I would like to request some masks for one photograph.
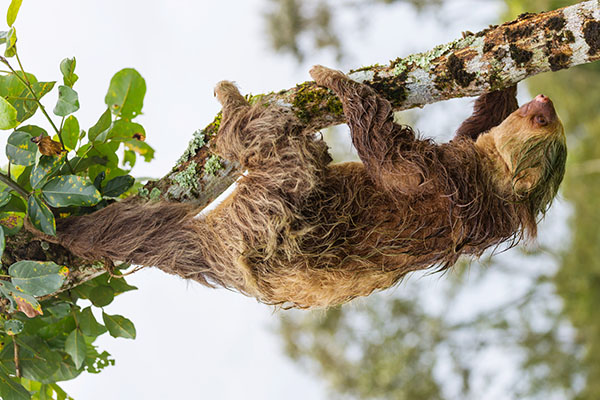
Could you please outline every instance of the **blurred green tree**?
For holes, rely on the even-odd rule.
[[[334,51],[339,60],[344,54],[343,44],[336,26],[337,16],[341,10],[351,10],[352,15],[358,19],[364,8],[395,3],[407,3],[412,5],[419,11],[427,9],[440,4],[444,0],[347,0],[343,1],[321,0],[268,0],[268,10],[265,15],[268,37],[272,48],[278,52],[291,54],[299,61],[303,60],[306,54],[315,50],[330,49]]]
[[[577,329],[577,340],[584,345],[584,364],[586,376],[585,386],[576,399],[600,399],[600,320],[597,307],[600,302],[600,215],[597,205],[600,194],[600,121],[600,66],[597,62],[570,70],[535,77],[527,82],[533,92],[544,92],[553,98],[560,112],[569,136],[569,155],[567,173],[563,187],[563,196],[570,204],[573,210],[569,223],[572,234],[569,247],[560,255],[561,266],[554,278],[556,289],[564,304],[564,313]],[[510,16],[522,12],[524,8],[534,11],[566,6],[577,3],[577,1],[557,0],[538,0],[534,1],[508,0]]]

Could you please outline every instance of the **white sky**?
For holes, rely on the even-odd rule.
[[[162,177],[184,150],[192,132],[210,122],[219,109],[211,89],[217,81],[224,79],[236,80],[243,92],[261,93],[290,87],[309,78],[307,71],[311,64],[318,63],[344,69],[389,60],[457,38],[462,30],[477,30],[497,21],[499,10],[492,1],[452,1],[442,12],[449,23],[443,27],[432,20],[414,24],[412,9],[405,7],[377,8],[364,17],[374,21],[369,28],[348,31],[345,38],[352,57],[343,65],[336,65],[332,56],[327,54],[310,57],[301,67],[292,59],[273,54],[268,50],[262,17],[267,0],[176,1],[56,0],[25,0],[16,23],[19,49],[25,68],[35,73],[40,80],[60,80],[59,63],[62,58],[76,56],[79,79],[75,86],[80,98],[81,108],[76,114],[84,130],[93,125],[105,108],[103,100],[111,76],[123,67],[135,67],[146,80],[148,89],[141,121],[146,129],[149,143],[156,148],[156,159],[150,164],[138,163],[134,175]],[[145,269],[127,280],[141,289],[121,295],[106,309],[107,313],[124,315],[135,322],[138,337],[134,341],[103,336],[95,343],[113,355],[117,364],[97,375],[85,374],[61,385],[77,400],[112,399],[327,399],[324,384],[291,362],[283,355],[281,341],[274,330],[277,317],[271,308],[236,293],[223,290],[211,290],[152,269]],[[463,100],[430,106],[428,116],[418,126],[427,136],[448,134],[469,111],[468,101]],[[48,109],[52,110],[56,96],[53,92],[45,100]],[[350,20],[342,14],[342,27],[347,28]],[[435,289],[438,278],[433,278],[430,286]],[[2,0],[2,13],[9,1]]]

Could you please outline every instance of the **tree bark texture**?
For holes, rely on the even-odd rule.
[[[457,97],[475,96],[485,92],[510,86],[530,76],[543,72],[561,70],[600,59],[600,0],[591,0],[558,10],[537,14],[522,14],[516,20],[488,28],[476,33],[464,33],[463,38],[436,47],[430,51],[392,60],[386,65],[377,64],[350,71],[350,77],[371,86],[386,97],[396,110],[403,110]],[[207,127],[194,133],[193,138],[182,156],[170,172],[160,180],[149,182],[141,192],[139,197],[166,201],[191,201],[204,208],[235,181],[242,173],[238,164],[218,158],[212,152],[220,121],[220,114]],[[251,101],[264,101],[289,106],[310,129],[314,131],[344,122],[341,102],[328,90],[317,86],[313,81],[299,84],[293,88],[263,95],[249,97]],[[24,258],[35,249],[37,259],[43,258],[55,261],[75,260],[64,250],[60,251],[51,245],[50,251],[42,251],[25,231],[7,243],[7,253],[16,260]],[[70,287],[91,279],[103,271],[98,267],[102,260],[93,264],[73,263],[79,266],[71,275]]]

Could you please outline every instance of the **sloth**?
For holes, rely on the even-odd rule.
[[[316,83],[333,91],[340,98],[353,143],[362,162],[331,163],[326,143],[314,135],[287,106],[259,104],[250,105],[231,82],[223,81],[216,85],[215,94],[223,108],[216,149],[220,156],[239,163],[246,172],[231,195],[209,214],[198,217],[194,205],[157,202],[121,201],[87,216],[58,220],[57,241],[78,256],[95,260],[104,258],[155,267],[205,285],[233,289],[267,304],[299,308],[330,307],[396,284],[411,271],[426,269],[443,270],[453,265],[461,255],[480,256],[486,249],[536,236],[536,226],[557,193],[565,169],[566,149],[564,130],[550,99],[541,94],[519,108],[515,97],[516,87],[484,94],[475,101],[473,114],[462,124],[451,142],[439,144],[418,137],[411,127],[394,123],[391,104],[367,85],[354,81],[341,72],[317,65],[309,71]]]

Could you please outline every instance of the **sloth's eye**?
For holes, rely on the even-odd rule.
[[[536,115],[538,116],[535,116],[535,121],[538,125],[543,126],[547,125],[548,122],[547,122],[546,118],[540,115]]]

